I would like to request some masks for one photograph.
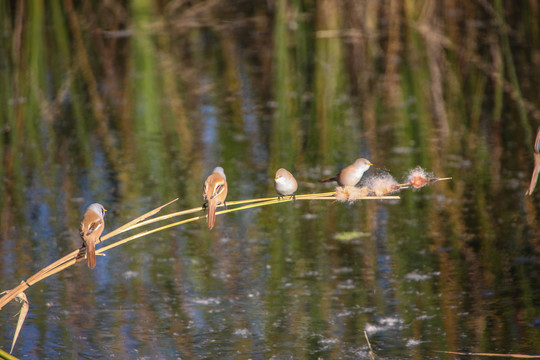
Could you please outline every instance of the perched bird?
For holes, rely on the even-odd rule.
[[[278,194],[278,201],[282,197],[286,196],[290,196],[295,200],[295,195],[293,194],[297,191],[298,186],[297,182],[293,175],[287,170],[283,168],[281,168],[275,172],[274,185],[275,189]]]
[[[359,158],[352,164],[346,167],[339,172],[336,176],[329,178],[318,180],[322,183],[336,181],[339,186],[355,186],[361,179],[363,175],[373,164],[368,160],[364,158]]]
[[[216,167],[211,175],[206,180],[203,189],[203,197],[205,201],[205,206],[208,210],[207,218],[208,228],[210,229],[214,228],[216,207],[221,204],[226,205],[225,201],[228,189],[225,173],[222,167]]]
[[[534,167],[533,172],[528,190],[526,191],[525,195],[532,195],[537,183],[540,167],[540,128],[538,128],[537,133],[535,140],[534,147],[533,145],[534,153]]]
[[[80,224],[79,231],[81,237],[83,241],[83,246],[80,251],[86,250],[86,255],[89,268],[93,269],[96,265],[95,244],[99,241],[105,225],[104,218],[105,212],[107,211],[100,203],[94,203],[89,206],[84,214]]]

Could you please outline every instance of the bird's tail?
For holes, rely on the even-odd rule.
[[[89,269],[93,269],[96,265],[95,245],[93,241],[87,241],[86,244],[86,253],[88,264]]]
[[[331,182],[333,181],[337,181],[337,177],[335,175],[334,177],[322,179],[320,180],[318,180],[318,182],[323,183]]]
[[[207,218],[208,228],[211,229],[214,227],[215,222],[215,218],[216,206],[217,206],[216,202],[211,199],[209,199],[208,202],[208,211]]]

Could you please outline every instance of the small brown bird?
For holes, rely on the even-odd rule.
[[[226,199],[228,188],[225,174],[223,167],[216,167],[211,175],[206,180],[203,189],[203,197],[205,202],[205,206],[208,210],[207,218],[208,228],[213,229],[215,222],[215,217],[216,207],[222,204],[226,205],[225,199]]]
[[[359,158],[352,164],[346,167],[339,172],[336,176],[329,178],[318,180],[322,183],[336,181],[339,186],[355,186],[361,179],[363,175],[373,164],[368,160],[364,158]]]
[[[532,195],[536,186],[540,169],[540,128],[538,128],[536,137],[534,145],[534,168],[529,187],[525,194],[526,195]]]
[[[86,249],[86,255],[89,268],[93,269],[96,265],[95,244],[99,241],[105,225],[104,218],[105,212],[107,211],[100,203],[92,203],[87,209],[80,223],[79,232],[83,242],[83,246],[80,250]]]
[[[290,196],[295,200],[295,193],[298,187],[297,182],[292,174],[287,170],[283,168],[279,168],[276,172],[274,180],[274,185],[275,189],[278,194],[278,201],[282,197],[286,196]]]

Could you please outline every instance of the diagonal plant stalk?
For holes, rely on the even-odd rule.
[[[259,207],[295,201],[316,200],[327,200],[351,203],[358,200],[389,200],[400,199],[400,196],[362,196],[357,194],[350,195],[346,198],[337,198],[338,191],[342,188],[338,187],[335,191],[312,194],[303,194],[287,197],[273,197],[234,201],[229,201],[227,205],[232,206],[241,205],[233,208],[227,208],[215,213],[219,215]],[[86,258],[78,258],[79,250],[75,250],[44,268],[26,280],[21,281],[19,285],[10,290],[3,292],[4,296],[0,298],[0,310],[8,303],[16,298],[23,298],[26,302],[26,312],[28,307],[25,290],[34,284],[65,269]],[[177,198],[144,214],[101,237],[99,242],[107,240],[117,235],[137,228],[173,218],[205,210],[205,207],[198,207],[148,219],[160,211],[165,207],[178,200]],[[207,215],[198,215],[152,229],[143,231],[100,248],[95,253],[100,255],[113,248],[154,233],[205,218]],[[13,341],[13,347],[25,317],[21,316],[17,325],[18,330]],[[400,184],[400,189],[409,188],[408,184]],[[449,177],[436,180],[449,180]]]
[[[0,350],[0,359],[11,360],[18,360],[20,359],[9,354],[1,349]]]
[[[79,254],[79,250],[75,250],[44,268],[26,280],[21,281],[19,285],[12,289],[4,292],[4,296],[0,298],[0,309],[15,298],[23,298],[26,302],[26,311],[28,311],[28,302],[24,291],[34,284],[65,269],[86,258],[78,258]],[[243,210],[293,201],[312,200],[327,200],[338,201],[336,198],[336,191],[313,194],[306,194],[285,198],[274,197],[235,201],[228,201],[229,206],[241,205],[236,207],[226,209],[216,212],[217,215]],[[122,233],[128,231],[157,222],[205,210],[205,207],[198,207],[165,215],[150,219],[147,219],[160,211],[165,207],[178,200],[177,198],[151,211],[144,214],[101,237],[99,243]],[[205,218],[207,215],[199,215],[187,219],[167,224],[157,228],[146,230],[120,240],[96,250],[96,254],[100,255],[113,248],[142,237],[147,236],[160,231]],[[354,198],[356,200],[399,199],[399,196],[367,196]],[[13,342],[14,346],[25,316],[21,316],[17,325],[17,330]]]
[[[8,291],[4,296],[0,298],[0,309],[12,300],[19,294],[23,292],[32,285],[72,265],[77,262],[76,257],[80,250],[75,250],[44,268],[26,280],[21,281],[19,285]],[[118,228],[103,236],[100,240],[101,242],[110,238],[124,231],[126,231],[137,223],[155,214],[165,207],[178,200],[179,199],[175,199],[151,211],[146,213]]]
[[[63,270],[84,259],[84,258],[76,259],[80,250],[75,250],[44,268],[26,280],[21,281],[19,285],[8,291],[0,300],[0,309],[29,287],[42,280]],[[281,198],[280,200],[276,197],[252,199],[248,200],[232,201],[226,203],[230,206],[248,204],[234,208],[218,211],[216,215],[258,207],[265,206],[297,200],[331,200],[336,201],[334,196],[336,192],[327,192],[323,193],[296,195],[295,199],[289,198]],[[177,200],[177,198],[133,220],[103,236],[100,240],[101,242],[119,234],[128,231],[160,221],[204,210],[204,207],[199,207],[177,212],[146,220],[146,219]],[[102,254],[106,251],[128,242],[166,229],[202,219],[206,215],[202,215],[186,219],[159,227],[155,229],[144,231],[96,250],[96,254]],[[357,200],[399,199],[399,196],[369,196],[356,199]]]
[[[147,230],[103,247],[96,250],[96,254],[100,254],[113,248],[139,238],[167,229],[205,218],[207,215],[200,215],[162,226],[151,230]],[[254,203],[230,209],[221,210],[216,212],[216,215],[219,215],[252,208],[265,206],[293,201],[295,201],[295,199],[290,198],[278,200],[276,196],[272,198],[270,198],[236,201],[228,202],[228,205],[246,203],[256,201]],[[203,210],[204,209],[200,207],[195,208],[163,216],[145,221],[144,225],[167,219],[172,217]],[[296,196],[296,200],[336,200],[335,198],[324,195],[335,194],[333,193],[329,193],[300,195]],[[401,198],[398,196],[366,196],[357,200],[379,200],[383,199],[388,200]],[[142,223],[129,228],[129,230],[139,227]]]
[[[205,209],[202,207],[199,207],[190,209],[165,215],[144,221],[138,223],[128,228],[122,230],[121,232],[123,232],[147,225],[156,222],[169,219],[175,217],[192,213],[203,210]],[[325,200],[334,199],[329,196],[333,196],[336,192],[324,192],[326,193],[311,194],[297,195],[295,199],[305,199],[309,200],[320,199],[324,197]],[[257,203],[266,202],[277,199],[277,197],[269,197],[267,198],[260,198],[244,200],[231,201],[227,201],[227,205],[230,206],[239,205],[249,203]],[[236,210],[240,210],[245,208],[236,208]],[[284,199],[280,201],[284,201]]]

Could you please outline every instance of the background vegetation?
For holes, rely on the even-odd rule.
[[[271,193],[271,178],[278,167],[286,167],[298,176],[302,192],[316,192],[315,180],[362,156],[401,179],[416,164],[455,180],[405,195],[397,204],[368,203],[351,207],[321,203],[278,207],[218,218],[223,227],[210,233],[194,225],[109,255],[95,273],[79,268],[28,294],[31,304],[30,324],[23,327],[21,350],[41,358],[83,352],[131,357],[135,347],[140,355],[198,357],[244,353],[254,357],[345,358],[364,353],[363,329],[372,329],[374,350],[383,357],[429,358],[435,349],[539,353],[540,284],[540,230],[538,226],[538,195],[524,198],[532,167],[532,144],[540,119],[540,9],[536,1],[347,1],[320,0],[232,1],[37,1],[4,1],[0,6],[0,158],[1,286],[6,289],[79,245],[76,230],[83,207],[93,201],[103,202],[110,210],[106,224],[109,229],[180,195],[180,209],[202,204],[202,181],[217,163],[225,168],[230,184],[229,199],[260,197]],[[334,235],[353,231],[353,241],[338,241]],[[11,337],[7,327],[0,333],[5,349]],[[94,310],[105,305],[111,311],[96,318]],[[1,323],[13,322],[4,309]]]

